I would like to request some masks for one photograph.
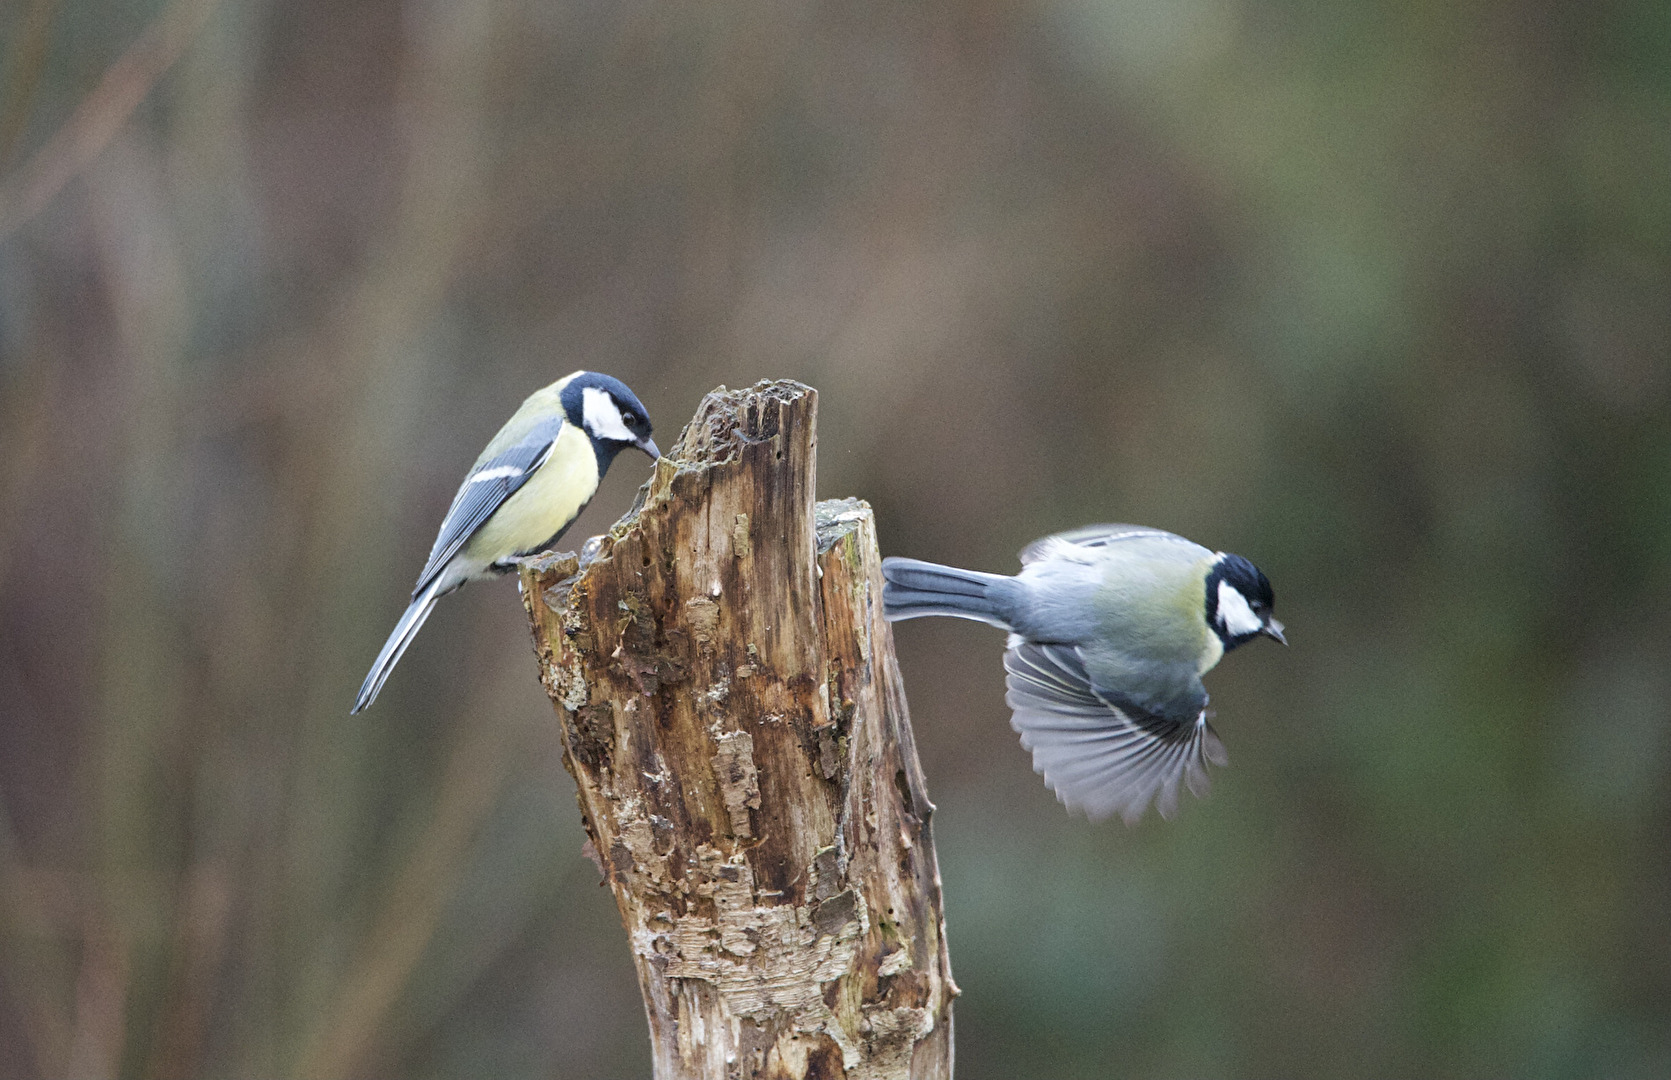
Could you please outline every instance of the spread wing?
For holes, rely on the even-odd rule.
[[[1020,552],[1020,561],[1024,566],[1053,554],[1073,556],[1073,548],[1095,551],[1123,541],[1141,538],[1160,538],[1172,540],[1194,547],[1193,543],[1175,534],[1151,527],[1123,524],[1096,524],[1051,535],[1032,542]]]
[[[540,422],[522,441],[489,458],[479,461],[463,481],[441,525],[431,552],[413,593],[414,599],[434,582],[448,562],[481,526],[548,458],[564,423],[560,415]]]
[[[1164,818],[1177,810],[1180,784],[1201,797],[1209,787],[1206,764],[1226,765],[1226,752],[1202,710],[1191,718],[1165,717],[1120,700],[1117,694],[1094,687],[1075,647],[1018,641],[1005,654],[1007,702],[1013,711],[1011,723],[1047,784],[1070,809],[1082,809],[1093,822],[1118,812],[1129,825],[1136,822],[1153,801]]]

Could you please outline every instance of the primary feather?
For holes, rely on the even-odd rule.
[[[1082,810],[1093,821],[1118,813],[1129,823],[1137,821],[1152,801],[1166,818],[1176,812],[1180,780],[1197,796],[1205,794],[1209,785],[1205,764],[1223,765],[1228,761],[1221,743],[1202,712],[1190,722],[1149,713],[1096,693],[1076,648],[1019,641],[1005,652],[1006,702],[1012,710],[1011,723],[1049,787],[1068,808]]]

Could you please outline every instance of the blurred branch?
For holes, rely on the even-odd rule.
[[[31,875],[23,863],[21,850],[4,798],[0,796],[0,957],[5,973],[4,984],[11,994],[40,1076],[62,1075],[72,1039],[71,1027],[57,1001],[58,981],[50,978],[38,956],[30,956],[24,942],[29,937],[60,954],[52,958],[63,961],[63,947],[57,942],[46,945],[46,929],[52,924],[47,901],[38,885],[38,875]]]
[[[295,1074],[307,1080],[326,1080],[363,1074],[362,1057],[383,1029],[386,1014],[398,999],[435,934],[449,900],[457,890],[473,836],[494,805],[506,777],[511,747],[503,732],[492,730],[480,718],[461,732],[451,754],[435,813],[389,892],[387,901],[363,947],[358,951],[344,987],[316,1031],[304,1043],[304,1055]]]
[[[362,524],[377,504],[376,491],[392,472],[424,376],[415,343],[444,300],[460,245],[472,234],[485,158],[483,97],[494,64],[493,41],[500,6],[479,2],[421,6],[409,12],[396,110],[405,147],[392,220],[382,232],[369,264],[341,308],[337,341],[319,352],[319,377],[343,381],[337,402],[341,439],[320,440],[304,469],[315,475],[308,517],[324,524],[306,539],[306,595],[333,598],[349,595],[342,583],[358,572],[352,551],[367,532]],[[303,1031],[294,1075],[330,1079],[350,1075],[387,1029],[386,1020],[431,941],[458,882],[470,839],[502,788],[507,768],[504,738],[474,725],[452,754],[434,816],[339,983],[325,988],[307,1004],[310,1028]],[[331,728],[311,727],[297,753],[304,765],[340,752]],[[322,819],[329,802],[321,800],[311,807],[321,818],[297,812],[290,827],[294,843],[307,844],[331,826]],[[328,898],[297,887],[283,916],[327,908]],[[320,708],[338,712],[336,683],[319,679]]]
[[[51,26],[59,0],[34,0],[24,17],[24,26],[13,42],[6,58],[6,70],[10,73],[0,114],[0,170],[7,165],[26,126],[30,107],[44,71]]]
[[[0,241],[8,237],[41,212],[73,177],[93,162],[173,63],[182,55],[215,8],[219,0],[173,0],[118,59],[60,129],[0,186]]]
[[[231,923],[231,886],[225,866],[210,862],[193,867],[177,888],[175,930],[171,951],[169,998],[159,1020],[145,1076],[149,1080],[168,1080],[199,1075],[216,988]]]
[[[130,985],[131,956],[128,938],[91,909],[86,916],[80,969],[75,984],[74,1031],[70,1045],[66,1075],[74,1077],[114,1077],[119,1075],[127,1020],[126,1007]]]
[[[45,449],[55,415],[54,405],[59,381],[59,368],[50,362],[26,363],[14,378],[0,379],[0,458],[7,466],[0,474],[0,581],[4,579],[16,542],[29,520],[26,506],[34,481],[47,457]]]

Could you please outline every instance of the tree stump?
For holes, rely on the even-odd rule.
[[[709,393],[626,517],[582,554],[531,559],[520,573],[544,684],[554,702],[586,829],[619,906],[645,998],[656,1080],[856,1078],[931,1080],[952,1075],[951,977],[926,795],[889,628],[882,617],[880,564],[872,512],[857,499],[814,503],[816,391],[792,382],[764,382],[746,390]]]

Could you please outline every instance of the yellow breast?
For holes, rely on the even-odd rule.
[[[547,462],[478,529],[464,547],[467,558],[491,563],[512,554],[526,554],[540,549],[568,527],[596,492],[599,480],[596,456],[588,436],[572,424],[564,424]]]

